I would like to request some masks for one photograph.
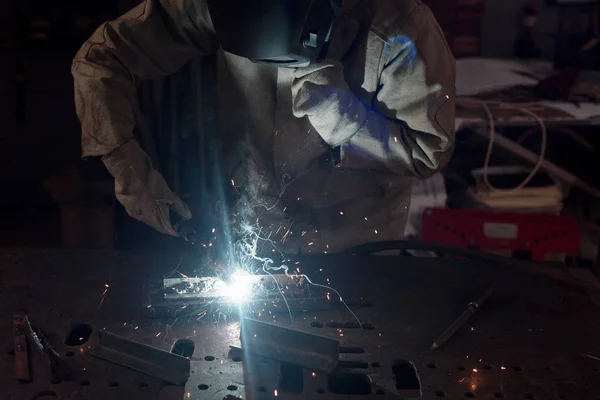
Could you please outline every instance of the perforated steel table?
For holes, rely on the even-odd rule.
[[[299,393],[282,389],[278,370],[272,369],[272,375],[249,379],[243,359],[231,356],[231,346],[239,346],[239,326],[235,314],[226,309],[204,316],[197,310],[181,313],[178,318],[153,318],[144,307],[143,289],[175,269],[182,256],[178,254],[57,250],[41,251],[4,249],[0,251],[0,388],[0,399],[58,398],[63,399],[156,399],[162,389],[162,398],[220,399],[227,398],[376,398],[395,397],[397,377],[392,367],[403,363],[414,364],[423,398],[540,399],[600,399],[600,312],[578,288],[502,265],[465,259],[441,259],[371,256],[317,256],[300,258],[292,262],[316,282],[329,285],[339,291],[366,329],[344,328],[356,325],[354,317],[342,304],[334,302],[329,310],[294,313],[291,320],[287,313],[260,315],[253,309],[252,317],[300,330],[339,339],[341,346],[355,350],[343,352],[340,357],[357,380],[367,379],[380,389],[366,392],[359,388],[355,394],[339,394],[324,373],[305,370]],[[192,339],[196,347],[191,359],[191,375],[185,387],[166,387],[161,380],[88,356],[88,343],[72,346],[63,343],[73,324],[87,323],[95,330],[105,330],[168,350],[177,339]],[[72,380],[53,381],[32,349],[33,381],[24,385],[15,380],[11,315],[20,308],[27,309],[31,320],[45,332],[49,341],[72,367]],[[490,282],[494,283],[495,293],[476,315],[440,349],[432,352],[429,347],[436,338]],[[179,269],[185,270],[199,261],[192,256],[184,256]]]

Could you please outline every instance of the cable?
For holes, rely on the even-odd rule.
[[[483,107],[488,118],[489,128],[489,143],[483,167],[483,176],[484,182],[491,192],[513,193],[523,189],[534,177],[540,169],[545,157],[547,146],[547,129],[543,120],[539,115],[527,108],[538,104],[535,103],[528,103],[517,106],[512,104],[503,102],[497,103],[471,98],[457,98],[456,103],[468,106],[475,104]],[[498,108],[509,108],[530,116],[538,122],[542,135],[542,139],[541,148],[538,160],[536,164],[528,176],[516,187],[509,189],[502,189],[494,187],[489,181],[489,165],[495,139],[496,131],[494,118],[490,106],[494,106]]]

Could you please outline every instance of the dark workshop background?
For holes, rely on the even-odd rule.
[[[136,4],[136,0],[54,0],[4,0],[0,5],[0,246],[81,247],[132,247],[148,245],[146,240],[125,240],[119,233],[119,224],[126,219],[113,200],[111,183],[97,160],[80,161],[80,127],[75,114],[70,63],[77,49],[101,22],[116,17]],[[510,57],[518,34],[524,0],[427,0],[440,22],[451,46],[457,57],[469,56]],[[552,57],[555,28],[558,16],[557,9],[540,3],[541,11],[535,35],[544,57]],[[146,235],[156,237],[147,229],[137,226]],[[587,17],[573,13],[572,21]]]

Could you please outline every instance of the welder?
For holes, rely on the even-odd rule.
[[[283,252],[338,252],[363,243],[403,238],[413,179],[425,179],[439,170],[450,158],[454,142],[455,63],[443,34],[429,8],[418,0],[147,0],[118,19],[103,24],[81,48],[73,63],[76,107],[82,126],[83,157],[100,156],[115,180],[115,194],[129,215],[168,235],[180,235],[173,220],[193,218],[188,206],[172,191],[134,135],[139,109],[137,88],[141,82],[172,74],[194,57],[218,54],[218,87],[219,138],[224,145],[223,159],[239,158],[224,168],[223,178],[243,191],[246,210],[232,210],[233,215],[243,215]],[[234,149],[244,148],[244,152],[236,155]]]

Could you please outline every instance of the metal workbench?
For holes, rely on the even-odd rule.
[[[332,323],[355,322],[354,318],[343,305],[334,303],[328,311],[293,313],[293,323],[287,313],[262,315],[259,319],[338,339],[341,346],[364,349],[363,353],[342,354],[341,359],[357,361],[348,368],[359,378],[366,377],[383,390],[374,391],[369,395],[331,394],[325,374],[306,372],[301,394],[280,390],[278,374],[251,382],[244,378],[244,360],[230,355],[230,346],[239,346],[239,327],[235,313],[225,309],[198,319],[199,312],[182,313],[179,318],[153,318],[144,307],[143,288],[177,268],[190,270],[199,261],[193,256],[156,253],[3,249],[0,256],[0,399],[26,400],[38,398],[83,399],[156,399],[163,385],[161,380],[88,356],[86,344],[68,347],[63,342],[73,324],[83,323],[168,350],[177,339],[188,338],[195,342],[195,350],[191,359],[191,374],[185,388],[170,388],[178,398],[204,399],[245,398],[393,398],[395,387],[392,366],[405,359],[416,367],[423,398],[540,399],[600,399],[600,312],[583,292],[569,285],[494,263],[464,259],[439,259],[403,257],[319,256],[299,258],[297,266],[315,282],[329,284],[339,291],[366,329],[328,327]],[[42,329],[58,352],[65,355],[75,372],[71,381],[53,381],[33,353],[32,383],[18,383],[15,378],[12,314],[22,308],[27,309],[31,320]],[[429,346],[489,281],[495,283],[495,293],[476,315],[440,349],[431,352]]]

